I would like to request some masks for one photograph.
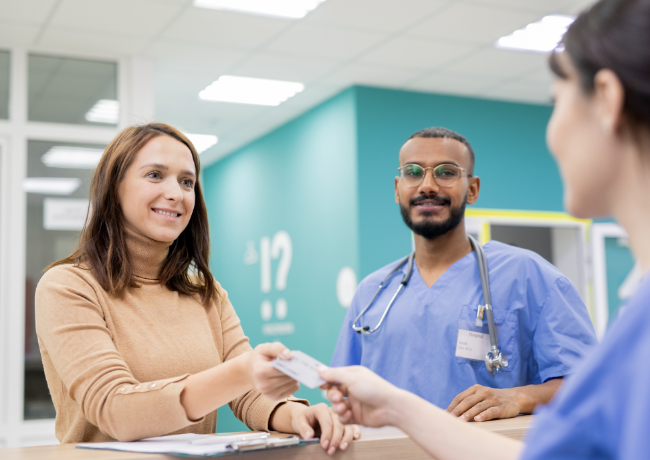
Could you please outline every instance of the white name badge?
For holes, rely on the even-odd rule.
[[[484,361],[486,355],[490,350],[490,341],[489,334],[459,329],[456,350],[456,356],[459,357],[474,360]]]

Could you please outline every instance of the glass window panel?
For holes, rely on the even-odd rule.
[[[54,418],[55,413],[45,378],[34,323],[35,290],[46,266],[70,255],[75,248],[84,219],[94,167],[105,145],[35,141],[28,141],[27,179],[25,185],[27,192],[26,277],[26,291],[25,384],[24,420]],[[71,185],[67,190],[60,184],[66,178]],[[50,182],[54,179],[60,182]]]
[[[0,51],[0,119],[9,119],[9,82],[10,60],[10,53],[6,51]]]
[[[38,55],[29,55],[28,62],[28,120],[34,121],[105,126],[116,126],[118,119],[117,86],[117,64],[113,62],[97,61]]]

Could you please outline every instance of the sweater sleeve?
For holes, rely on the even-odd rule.
[[[69,265],[56,267],[44,274],[36,289],[36,327],[38,336],[70,398],[75,401],[88,421],[113,438],[122,441],[129,441],[166,434],[197,422],[189,419],[179,399],[184,386],[183,381],[189,374],[151,382],[140,382],[135,379],[126,363],[116,348],[106,322],[99,298],[103,294],[86,279],[82,270]]]
[[[229,405],[235,416],[254,431],[269,431],[269,418],[276,408],[287,401],[271,401],[254,389],[231,401]],[[244,333],[237,315],[228,298],[227,292],[217,282],[220,299],[220,314],[222,326],[223,342],[223,362],[232,359],[241,354],[252,350],[248,338]],[[289,397],[288,400],[310,405],[307,400]]]

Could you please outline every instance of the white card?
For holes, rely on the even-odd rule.
[[[489,334],[459,329],[456,350],[456,356],[473,360],[484,361],[486,354],[491,350]]]
[[[270,363],[277,369],[306,386],[312,389],[316,388],[326,383],[318,374],[318,368],[325,365],[301,351],[293,351],[291,360],[276,359]]]

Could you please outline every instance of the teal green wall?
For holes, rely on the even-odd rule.
[[[403,222],[394,199],[394,178],[397,172],[399,150],[409,136],[418,130],[433,126],[442,126],[458,132],[469,140],[476,154],[475,174],[481,178],[481,192],[476,207],[505,209],[563,211],[561,179],[556,165],[545,144],[545,129],[553,108],[546,105],[526,104],[365,87],[356,87],[357,106],[359,189],[360,279],[382,266],[407,254],[411,248],[410,232]]]
[[[216,277],[228,291],[252,345],[278,339],[293,349],[299,349],[329,364],[345,311],[337,302],[335,287],[337,274],[343,266],[352,266],[360,280],[369,273],[410,252],[410,233],[403,223],[394,200],[393,180],[398,166],[398,150],[413,132],[432,126],[443,126],[457,131],[468,138],[477,155],[475,173],[483,179],[479,207],[562,211],[562,188],[558,171],[545,145],[545,128],[551,112],[550,106],[514,103],[354,86],[204,170],[203,179],[211,225],[212,265]],[[261,237],[271,237],[280,230],[288,232],[293,242],[293,257],[285,291],[260,292],[260,263],[244,264],[247,242],[252,241],[259,253]],[[289,315],[281,322],[275,317],[265,322],[260,313],[262,300],[276,301],[281,297],[287,300]],[[226,406],[219,411],[218,432],[244,429]],[[262,334],[264,324],[290,321],[295,327],[295,334],[270,336]],[[317,403],[323,400],[319,391],[301,389],[298,395]],[[278,263],[275,259],[272,269],[274,283]]]
[[[326,363],[330,361],[345,311],[339,304],[336,295],[336,280],[340,269],[347,265],[358,273],[358,213],[356,191],[356,132],[354,90],[347,90],[278,129],[230,155],[204,170],[203,183],[210,220],[212,251],[212,268],[217,279],[227,291],[252,345],[279,340],[292,349],[299,349]],[[248,242],[252,241],[259,255],[261,237],[272,237],[279,231],[287,231],[292,241],[293,256],[284,292],[275,288],[279,259],[272,261],[272,290],[266,294],[261,292],[260,262],[248,265],[243,262]],[[288,304],[288,315],[281,321],[276,314],[266,322],[261,317],[261,304],[266,299],[274,304],[282,297]],[[226,406],[219,410],[217,431],[222,432],[246,429]],[[266,335],[262,332],[264,325],[293,323],[295,333],[288,335]],[[323,401],[320,390],[302,389],[296,394],[317,403]]]

